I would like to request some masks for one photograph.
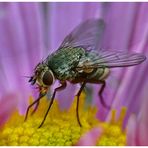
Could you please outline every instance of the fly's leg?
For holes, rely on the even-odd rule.
[[[81,128],[82,126],[82,125],[80,121],[79,112],[79,98],[81,94],[81,93],[84,88],[86,84],[86,82],[83,82],[80,89],[77,94],[76,97],[77,95],[77,101],[76,112],[77,120],[80,126]]]
[[[45,94],[45,91],[47,95],[47,90],[46,92],[47,88],[46,87],[46,91],[45,88],[39,87],[38,86],[40,93],[39,98],[43,93],[43,89]],[[32,112],[31,113],[32,116],[36,111],[38,108],[40,101],[40,99],[36,104],[36,105]]]
[[[41,100],[39,100],[36,105],[34,109],[31,114],[32,115],[35,113],[38,108],[40,101]]]
[[[99,82],[102,84],[101,88],[99,92],[99,95],[101,103],[105,108],[110,109],[111,109],[111,107],[107,105],[105,101],[104,100],[103,96],[102,95],[106,85],[106,82],[104,81]]]
[[[43,125],[45,121],[49,111],[52,105],[57,91],[58,91],[62,90],[66,88],[66,82],[60,84],[62,85],[56,88],[55,89],[51,98],[51,100],[48,108],[45,115],[43,120],[38,128],[39,128]]]
[[[28,106],[25,117],[24,121],[26,121],[28,116],[29,111],[32,106],[37,103],[38,105],[40,100],[41,99],[47,94],[45,93],[41,95],[40,95],[38,99],[33,102],[33,103]]]

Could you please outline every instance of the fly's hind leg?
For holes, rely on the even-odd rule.
[[[111,109],[111,106],[108,106],[104,100],[103,96],[103,92],[105,88],[106,84],[106,82],[104,81],[99,82],[102,84],[101,89],[99,91],[99,95],[101,103],[105,108],[110,109]]]
[[[79,110],[79,102],[80,96],[82,92],[82,91],[84,88],[86,84],[86,82],[83,82],[81,86],[79,91],[78,92],[76,96],[77,96],[77,101],[76,112],[77,120],[81,128],[82,125],[80,121]]]

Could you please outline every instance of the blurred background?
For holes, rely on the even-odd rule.
[[[33,70],[36,65],[49,54],[56,50],[66,35],[76,26],[81,22],[89,18],[100,18],[104,19],[106,27],[104,34],[102,37],[101,47],[104,49],[108,49],[132,51],[142,53],[147,56],[148,52],[148,3],[107,3],[91,3],[93,2],[86,3],[82,2],[74,3],[71,2],[55,3],[4,3],[0,2],[0,7],[0,99],[6,94],[10,92],[16,92],[20,94],[19,107],[22,113],[26,108],[29,96],[32,94],[32,89],[28,83],[28,79],[23,77],[32,75]],[[143,100],[147,98],[148,94],[147,90],[148,86],[148,80],[147,76],[148,70],[148,64],[146,60],[145,62],[138,66],[127,68],[118,68],[114,70],[112,75],[108,80],[108,85],[104,95],[106,102],[116,109],[120,109],[123,105],[128,107],[128,112],[138,113]],[[96,105],[100,108],[97,116],[102,120],[106,119],[107,111],[100,103],[97,95],[99,87],[95,85],[90,90],[92,93],[92,105]],[[65,91],[58,95],[60,102],[63,107],[68,107],[72,99],[73,86],[69,86]]]

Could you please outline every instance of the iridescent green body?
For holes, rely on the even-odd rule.
[[[90,63],[92,59],[93,60],[90,54],[87,54],[90,52],[85,52],[87,51],[80,47],[74,47],[76,48],[70,47],[66,47],[58,50],[49,56],[48,56],[46,60],[46,64],[47,64],[54,74],[55,78],[59,80],[64,81],[68,80],[68,81],[76,83],[78,80],[78,83],[85,80],[86,78],[89,80],[93,81],[94,84],[94,81],[97,81],[97,83],[106,71],[107,68],[100,68],[90,69],[90,71],[88,72],[83,71],[81,72],[77,69],[76,68],[80,62],[82,58],[86,59],[90,59]],[[108,75],[108,70],[107,73]]]
[[[64,48],[63,48],[50,55],[47,59],[46,63],[49,63],[47,64],[54,74],[55,78],[59,79],[60,80],[71,80],[75,78],[78,74],[78,73],[79,72],[75,71],[75,67],[78,65],[79,61],[82,56],[83,55],[85,54],[85,50],[82,48],[76,47],[78,48],[66,47]]]

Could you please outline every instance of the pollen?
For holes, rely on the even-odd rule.
[[[80,118],[83,126],[81,128],[77,122],[76,113],[76,98],[74,101],[71,106],[68,110],[61,111],[57,100],[55,100],[51,109],[45,122],[41,128],[38,128],[38,127],[43,119],[45,113],[47,108],[48,108],[49,101],[45,98],[44,97],[41,101],[38,109],[33,115],[29,114],[29,115],[26,122],[24,122],[24,115],[20,115],[17,110],[7,122],[1,130],[0,139],[0,145],[3,146],[3,145],[8,146],[67,146],[74,145],[77,143],[81,136],[83,134],[87,131],[94,127],[98,125],[98,119],[95,117],[97,109],[95,108],[91,108],[91,107],[87,110],[83,110],[85,94],[81,94],[80,105],[81,107],[79,111],[80,113]]]
[[[97,143],[97,145],[104,146],[125,146],[126,144],[126,134],[124,129],[123,128],[123,123],[125,116],[126,112],[126,108],[124,106],[121,110],[120,114],[117,120],[116,119],[116,110],[112,110],[111,113],[111,117],[110,121],[105,123],[101,123],[100,126],[102,126],[103,130],[103,132]]]

